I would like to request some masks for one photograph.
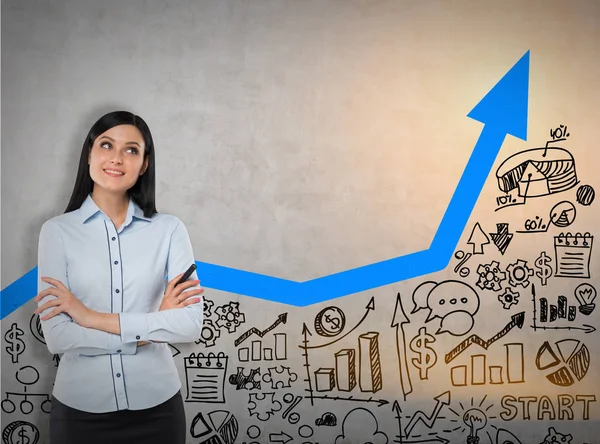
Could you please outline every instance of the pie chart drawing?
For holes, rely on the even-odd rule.
[[[570,225],[574,222],[576,215],[576,211],[575,207],[571,202],[567,201],[563,201],[558,203],[554,206],[550,212],[550,219],[553,224],[558,227],[562,228],[566,227]]]
[[[193,438],[200,438],[199,444],[233,444],[237,438],[239,426],[236,418],[230,412],[222,410],[217,410],[209,413],[205,417],[201,412],[196,415],[192,422],[190,431]]]
[[[546,378],[555,385],[564,387],[569,386],[583,379],[589,369],[590,357],[590,353],[587,347],[581,341],[573,339],[566,339],[556,342],[551,346],[549,342],[545,341],[538,351],[536,358],[536,367],[540,370],[553,369],[551,373],[547,374]]]

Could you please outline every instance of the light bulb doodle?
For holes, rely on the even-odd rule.
[[[487,425],[487,418],[484,412],[476,408],[471,408],[464,413],[463,418],[463,422],[470,428],[469,435],[467,438],[467,444],[479,444],[480,439],[477,435],[477,432],[482,429]]]

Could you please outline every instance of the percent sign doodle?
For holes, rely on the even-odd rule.
[[[462,266],[469,260],[472,255],[470,252],[466,254],[463,250],[459,250],[454,254],[455,258],[459,260],[459,262],[454,269],[454,272],[459,274],[461,277],[466,278],[470,273],[470,269]]]
[[[300,416],[297,412],[293,412],[293,409],[301,402],[302,398],[301,396],[295,396],[291,393],[286,393],[283,397],[284,403],[289,404],[286,410],[283,412],[282,417],[284,419],[289,416],[288,421],[292,424],[296,424],[300,420]]]

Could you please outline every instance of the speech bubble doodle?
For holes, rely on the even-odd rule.
[[[473,315],[478,311],[480,303],[479,297],[476,291],[466,283],[454,280],[449,280],[440,283],[429,292],[427,299],[427,305],[431,311],[425,322],[428,322],[437,317],[442,319],[450,313],[460,311],[464,311]]]
[[[427,303],[427,299],[429,294],[431,290],[437,286],[437,283],[433,281],[427,281],[422,283],[415,289],[413,293],[412,298],[414,305],[414,307],[410,314],[413,314],[419,311],[419,310],[428,308]]]
[[[449,333],[454,336],[461,336],[469,332],[472,328],[474,324],[473,316],[469,312],[463,311],[453,311],[441,319],[440,328],[436,332],[436,334]]]

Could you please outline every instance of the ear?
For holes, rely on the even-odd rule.
[[[141,170],[139,176],[140,174],[140,176],[144,174],[148,167],[149,159],[147,156],[146,159],[145,159]]]

